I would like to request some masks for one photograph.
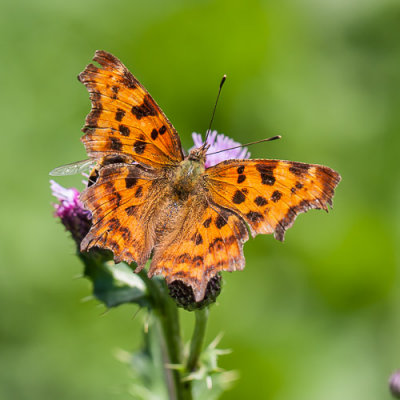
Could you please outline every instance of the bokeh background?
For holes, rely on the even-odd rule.
[[[220,361],[223,367],[240,371],[240,380],[222,399],[315,400],[390,399],[386,382],[391,372],[400,366],[400,289],[398,248],[399,233],[400,57],[400,4],[398,0],[321,0],[245,1],[223,0],[125,1],[89,0],[49,1],[7,0],[0,5],[1,213],[0,236],[0,399],[127,399],[132,377],[128,367],[114,358],[115,349],[135,350],[140,343],[143,314],[133,318],[135,306],[124,306],[101,316],[104,308],[93,301],[81,302],[91,291],[88,281],[72,279],[83,271],[72,241],[52,216],[48,171],[56,166],[85,158],[80,129],[90,106],[87,92],[75,77],[90,61],[95,49],[104,49],[118,56],[148,89],[180,133],[185,148],[192,146],[191,133],[206,131],[219,82],[225,72],[228,76],[213,127],[243,143],[281,133],[283,140],[251,147],[252,157],[277,158],[325,164],[339,171],[343,178],[337,190],[332,213],[316,211],[300,216],[282,244],[268,236],[258,237],[245,245],[247,264],[243,272],[224,275],[225,285],[217,305],[211,311],[207,342],[223,331],[225,335],[220,346],[235,350]],[[60,184],[82,188],[80,177],[58,178]],[[193,315],[182,311],[185,334],[189,339]]]

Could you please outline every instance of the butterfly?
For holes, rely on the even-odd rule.
[[[95,247],[112,250],[115,262],[136,263],[135,273],[141,271],[151,257],[148,276],[163,275],[168,283],[180,281],[192,288],[196,302],[204,299],[207,283],[220,272],[244,269],[243,243],[252,235],[273,233],[276,239],[283,241],[286,229],[292,226],[298,214],[313,208],[327,210],[331,206],[335,188],[341,179],[338,173],[326,166],[279,160],[255,159],[229,159],[209,168],[205,168],[208,147],[206,143],[184,155],[178,133],[147,91],[116,57],[104,51],[96,51],[94,59],[101,67],[89,64],[78,78],[89,90],[92,107],[84,125],[82,141],[90,158],[96,166],[91,174],[88,187],[80,194],[84,207],[92,213],[92,227],[81,243],[81,252]]]

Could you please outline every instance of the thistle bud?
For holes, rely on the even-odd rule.
[[[221,291],[222,283],[222,279],[220,275],[216,275],[208,281],[206,292],[204,298],[200,302],[196,302],[195,299],[192,288],[189,286],[185,285],[182,281],[178,280],[173,281],[172,283],[168,285],[169,291],[170,296],[174,299],[178,307],[181,307],[189,311],[199,310],[215,302]]]
[[[54,181],[50,181],[52,193],[57,199],[59,203],[53,205],[55,209],[55,217],[59,218],[67,231],[69,231],[79,248],[80,243],[89,231],[91,226],[91,213],[83,208],[83,206],[79,198],[79,191],[74,188],[65,188],[58,184]]]

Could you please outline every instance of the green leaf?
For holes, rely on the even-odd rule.
[[[114,264],[110,259],[107,253],[101,252],[94,251],[87,253],[80,253],[79,256],[85,265],[84,274],[87,278],[91,280],[93,284],[93,294],[98,300],[102,302],[108,307],[114,307],[126,303],[135,303],[141,306],[147,306],[149,302],[147,292],[146,286],[142,279],[125,263]]]

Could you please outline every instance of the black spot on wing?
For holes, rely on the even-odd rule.
[[[119,130],[121,134],[121,135],[125,136],[129,136],[130,134],[130,130],[127,126],[120,124],[119,126]]]
[[[210,216],[208,219],[207,219],[203,222],[203,226],[207,228],[210,226],[212,219]]]
[[[143,100],[143,103],[139,106],[133,106],[131,110],[132,114],[139,120],[145,117],[151,116],[155,116],[159,115],[149,95],[146,95]]]
[[[242,174],[238,176],[237,183],[239,184],[245,181],[246,177],[246,175]]]
[[[227,224],[227,222],[223,216],[219,215],[218,216],[216,219],[215,224],[218,229],[220,229]]]
[[[295,186],[291,188],[291,192],[294,193],[299,189],[302,189],[303,188],[303,184],[299,182],[296,182]]]
[[[263,215],[259,213],[254,211],[251,211],[247,213],[246,216],[250,222],[255,223],[257,223],[263,220],[265,220],[264,219]]]
[[[257,196],[254,201],[257,206],[263,206],[268,204],[268,200],[267,200],[263,197],[261,196]]]
[[[125,184],[127,189],[131,188],[136,185],[138,179],[137,179],[136,175],[131,172],[129,172],[129,173],[125,179]]]
[[[276,190],[275,190],[272,195],[271,198],[272,201],[276,203],[277,202],[279,201],[282,196],[282,193],[280,191]]]
[[[117,151],[121,151],[122,147],[122,143],[121,143],[120,139],[119,139],[115,137],[111,137],[110,139],[111,143],[110,144],[111,150]]]
[[[120,122],[123,118],[125,114],[125,111],[119,108],[118,108],[116,113],[115,115],[115,119]]]
[[[153,129],[151,133],[151,137],[153,141],[154,140],[157,138],[158,134],[158,133],[157,129]]]
[[[232,199],[233,203],[238,204],[240,204],[246,200],[245,196],[242,191],[238,190],[237,190],[234,195]]]
[[[277,165],[271,164],[267,165],[263,164],[259,163],[261,164],[256,164],[255,166],[261,177],[261,183],[267,185],[271,186],[274,185],[276,179],[275,178],[273,172],[276,166]]]
[[[303,184],[299,182],[295,182],[297,183],[295,185],[297,189],[299,189],[303,188]]]
[[[125,69],[123,75],[123,84],[129,88],[134,89],[137,87],[138,82],[133,76],[127,69]]]
[[[145,139],[144,135],[141,135],[139,139],[140,140],[135,141],[134,146],[133,144],[134,151],[138,154],[143,154],[146,146],[146,142],[143,140]]]
[[[290,164],[289,171],[295,175],[297,176],[301,176],[307,172],[311,166],[308,164],[296,162],[291,162]]]

